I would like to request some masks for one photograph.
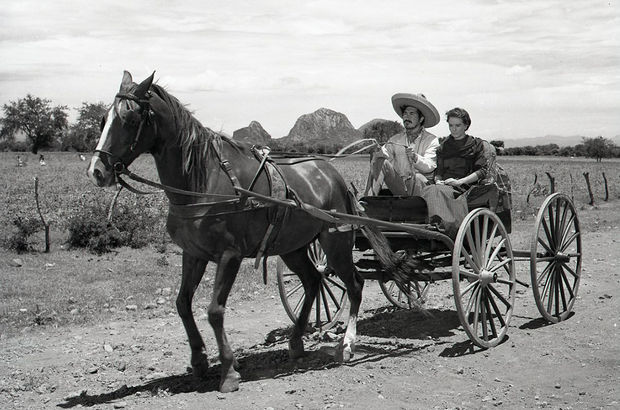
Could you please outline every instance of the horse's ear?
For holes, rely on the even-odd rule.
[[[146,93],[152,84],[154,77],[155,72],[153,72],[150,76],[141,83],[139,84],[134,93],[138,98],[140,98],[144,97]]]
[[[133,83],[132,75],[127,71],[125,69],[123,76],[120,89],[122,91],[127,90]]]

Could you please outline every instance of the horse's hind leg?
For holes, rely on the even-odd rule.
[[[209,321],[214,331],[218,346],[221,365],[221,379],[219,388],[220,392],[230,392],[238,390],[240,377],[239,373],[234,369],[235,361],[234,356],[223,327],[225,308],[227,299],[239,269],[242,258],[237,251],[226,250],[222,255],[218,264],[214,285],[212,299],[208,309],[208,313]]]
[[[186,331],[191,349],[191,363],[194,375],[200,377],[204,377],[209,366],[207,356],[205,345],[194,319],[192,311],[192,302],[194,294],[203,276],[207,263],[207,261],[193,257],[185,252],[183,254],[182,277],[181,286],[176,301],[177,310],[181,318]]]
[[[349,316],[345,335],[340,344],[337,353],[337,360],[342,361],[349,361],[354,353],[355,347],[357,318],[362,299],[362,293],[364,282],[363,278],[359,274],[353,262],[352,251],[353,239],[352,232],[336,232],[332,233],[324,232],[319,236],[319,241],[327,256],[328,264],[338,275],[346,287],[350,302]]]
[[[304,348],[302,338],[307,325],[310,312],[314,301],[319,289],[320,279],[320,274],[310,260],[307,254],[307,248],[304,247],[293,252],[280,256],[289,268],[298,275],[304,288],[304,292],[305,296],[303,304],[289,340],[289,357],[293,359],[299,358],[304,355]]]

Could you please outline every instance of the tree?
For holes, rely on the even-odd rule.
[[[63,138],[61,149],[63,150],[74,149],[81,152],[90,151],[94,150],[101,133],[100,127],[102,119],[106,113],[108,106],[102,102],[94,103],[83,102],[81,108],[77,110],[79,111],[77,122],[73,124]]]
[[[60,106],[52,107],[50,100],[38,98],[28,94],[25,98],[20,99],[16,102],[11,102],[3,105],[4,118],[0,119],[0,138],[13,139],[15,135],[18,131],[22,131],[31,145],[30,150],[36,154],[40,148],[51,147],[67,127],[68,123],[68,115],[66,112],[67,106]]]
[[[399,133],[404,132],[404,128],[399,122],[395,121],[381,121],[370,125],[372,126],[364,130],[363,138],[371,138],[376,139],[379,143],[384,144],[390,138],[395,135]]]
[[[610,140],[600,136],[595,138],[591,138],[583,137],[583,143],[587,156],[590,157],[595,158],[597,162],[601,162],[602,158],[606,158],[610,157],[613,151],[615,144]]]
[[[505,141],[499,140],[491,140],[490,143],[491,144],[497,148],[503,148],[505,147],[504,142]]]

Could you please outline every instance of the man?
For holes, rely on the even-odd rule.
[[[377,152],[372,156],[370,173],[364,195],[378,195],[384,182],[393,195],[401,196],[410,195],[420,195],[423,187],[433,181],[433,176],[436,165],[436,151],[439,146],[438,137],[425,130],[438,124],[441,119],[437,110],[422,94],[397,93],[392,98],[392,105],[397,114],[402,118],[405,131],[394,136]]]

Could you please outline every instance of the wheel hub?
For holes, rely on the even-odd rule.
[[[555,261],[560,262],[570,262],[570,256],[567,255],[561,252],[557,252],[559,253],[556,253],[555,258],[554,256]]]
[[[486,270],[482,270],[480,274],[480,280],[483,286],[485,286],[491,283],[495,283],[497,280],[497,273]]]

